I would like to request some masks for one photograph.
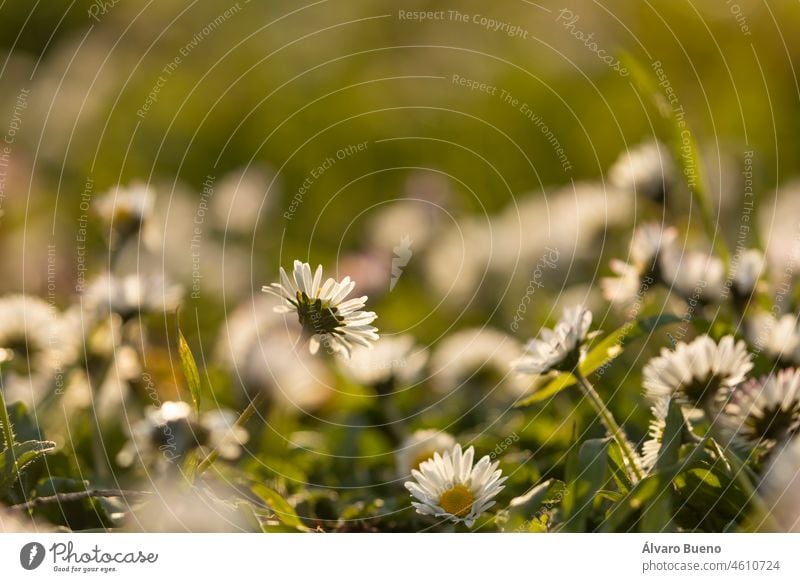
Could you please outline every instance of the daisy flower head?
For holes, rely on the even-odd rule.
[[[166,401],[159,407],[149,407],[145,413],[145,417],[131,426],[131,438],[117,456],[117,462],[122,466],[130,466],[139,458],[148,463],[164,466],[182,458],[186,453],[199,447],[217,451],[222,458],[231,459],[238,457],[241,445],[248,441],[248,433],[244,428],[236,425],[237,414],[230,410],[220,410],[205,412],[199,418],[188,403],[180,401]]]
[[[361,346],[354,348],[349,359],[340,361],[342,370],[352,381],[366,386],[383,387],[390,391],[396,387],[411,384],[418,378],[428,360],[428,354],[426,349],[416,346],[413,336],[407,335],[399,336],[385,336],[378,340],[371,349]]]
[[[73,348],[77,349],[77,332],[66,318],[47,302],[37,297],[25,295],[10,295],[0,298],[0,362],[2,366],[3,380],[2,389],[8,402],[19,400],[31,405],[40,396],[61,379],[62,368],[75,354]]]
[[[635,229],[631,242],[630,249],[630,263],[615,259],[611,261],[610,268],[616,276],[601,279],[601,286],[605,298],[618,306],[628,307],[635,303],[653,284],[662,280],[662,258],[674,252],[674,244],[677,237],[677,230],[673,227],[664,228],[656,222],[646,222]]]
[[[664,255],[663,261],[665,284],[683,298],[687,300],[695,300],[704,305],[718,301],[723,293],[726,276],[724,263],[718,257],[701,252],[690,252],[683,255],[676,251]]]
[[[631,243],[630,255],[634,265],[642,273],[653,270],[659,258],[673,251],[678,232],[674,227],[663,228],[661,224],[654,222],[646,222],[635,229]]]
[[[631,190],[657,202],[662,202],[667,194],[676,182],[676,168],[666,146],[657,141],[649,141],[641,144],[632,149],[622,153],[609,171],[609,178],[613,185],[621,189]]]
[[[47,373],[55,369],[59,353],[53,333],[58,324],[57,314],[49,304],[34,296],[14,295],[0,298],[0,349],[5,350],[8,370],[21,376],[35,377],[43,373]]]
[[[643,383],[647,395],[653,402],[671,396],[700,409],[720,397],[726,396],[728,391],[745,380],[747,374],[753,367],[752,359],[743,341],[736,342],[733,336],[725,336],[717,343],[707,335],[703,335],[689,343],[679,342],[673,350],[663,348],[660,356],[650,360],[643,370]]]
[[[600,285],[604,298],[618,307],[625,308],[632,307],[654,281],[651,277],[645,276],[634,266],[618,259],[612,259],[609,264],[611,271],[617,276],[600,278]]]
[[[800,428],[800,369],[784,369],[775,374],[751,380],[734,389],[729,402],[724,410],[723,423],[728,433],[739,443],[748,446],[754,446],[761,443],[771,446],[796,434]]]
[[[445,518],[455,523],[463,522],[467,527],[471,527],[477,518],[494,504],[496,495],[502,490],[507,477],[501,477],[502,471],[497,469],[499,461],[492,463],[489,455],[485,456],[473,465],[474,447],[470,447],[466,452],[462,452],[461,445],[457,444],[443,454],[436,452],[432,459],[423,462],[419,468],[411,471],[413,480],[405,482],[405,486],[416,500],[412,504],[419,514]]]
[[[177,309],[183,296],[183,288],[179,285],[170,285],[163,277],[133,274],[120,276],[105,273],[93,281],[84,292],[84,300],[88,308],[103,316],[109,313],[117,314],[125,321],[135,316],[169,312]]]
[[[349,358],[354,344],[369,348],[372,341],[378,341],[377,328],[371,325],[377,317],[376,313],[362,310],[368,300],[366,296],[344,300],[355,288],[355,282],[346,276],[340,283],[330,277],[322,284],[322,265],[318,266],[313,275],[309,264],[294,260],[293,278],[289,277],[284,269],[280,268],[280,282],[262,287],[262,291],[275,295],[283,300],[283,304],[274,308],[279,313],[296,313],[305,334],[310,338],[309,349],[312,354],[317,353],[322,343],[333,353],[340,353]]]
[[[543,328],[536,339],[532,339],[527,343],[523,355],[512,363],[513,369],[522,374],[545,374],[553,370],[562,371],[570,371],[578,365],[585,355],[584,345],[592,319],[592,313],[581,305],[565,309],[561,319],[552,330],[548,328]]]
[[[476,327],[466,329],[450,334],[437,345],[431,359],[431,373],[432,387],[443,394],[472,385],[477,386],[481,389],[498,389],[503,394],[518,396],[526,392],[530,387],[529,380],[513,372],[508,362],[522,355],[522,345],[513,337],[501,331],[487,327]]]
[[[749,342],[759,351],[763,351],[765,355],[774,360],[796,365],[800,363],[800,322],[794,314],[785,314],[777,318],[768,313],[759,313],[748,320],[747,335]]]
[[[452,435],[435,429],[425,429],[416,431],[403,441],[396,453],[397,474],[406,477],[411,474],[411,470],[419,470],[422,463],[432,458],[436,452],[442,454],[452,450],[457,443]]]
[[[112,189],[95,201],[94,206],[96,212],[104,222],[107,228],[112,228],[123,239],[138,231],[153,211],[154,192],[147,184],[140,182],[135,182],[126,187],[118,186]]]
[[[763,273],[765,265],[763,254],[759,250],[753,249],[749,249],[739,256],[732,278],[733,288],[736,293],[745,298],[749,297],[756,288],[757,284]]]

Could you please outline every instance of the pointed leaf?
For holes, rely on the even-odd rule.
[[[180,361],[191,395],[195,412],[199,412],[200,396],[200,377],[196,361],[184,336],[179,328],[178,333]]]
[[[275,514],[279,521],[286,525],[296,529],[306,531],[307,529],[303,524],[292,506],[278,493],[272,489],[260,484],[256,484],[252,486],[252,490]]]
[[[55,449],[56,443],[48,441],[34,441],[36,440],[22,443],[16,443],[13,447],[11,452],[7,450],[0,453],[0,467],[4,468],[0,477],[0,495],[6,491],[8,487],[12,486],[23,470],[29,465],[49,452]]]

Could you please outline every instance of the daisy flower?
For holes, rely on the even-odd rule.
[[[673,350],[663,348],[660,356],[650,360],[643,370],[643,382],[647,396],[655,403],[669,395],[700,409],[743,381],[754,365],[743,341],[735,342],[734,336],[724,336],[717,345],[708,335],[704,335],[689,343],[679,342]]]
[[[503,484],[507,478],[501,477],[502,471],[497,469],[499,462],[492,463],[488,455],[483,457],[473,467],[474,447],[470,447],[466,452],[462,452],[461,446],[457,443],[451,450],[441,454],[436,451],[432,459],[423,462],[418,469],[410,471],[414,480],[405,482],[405,486],[416,500],[412,504],[419,514],[446,518],[456,523],[463,522],[470,528],[477,518],[495,503],[495,497],[503,488]]]
[[[414,338],[408,335],[383,337],[375,343],[372,349],[359,346],[353,350],[349,359],[341,361],[341,369],[350,379],[359,384],[376,387],[380,386],[385,387],[390,391],[396,387],[413,383],[420,375],[428,359],[428,355],[426,350],[415,345]]]
[[[659,223],[650,222],[640,225],[634,232],[630,247],[631,264],[616,259],[611,261],[610,268],[616,276],[601,279],[600,284],[606,299],[619,306],[630,306],[646,291],[649,286],[662,279],[662,257],[674,251],[674,244],[677,237],[677,230],[673,227],[663,228]]]
[[[769,358],[791,364],[800,364],[800,323],[794,314],[785,314],[778,318],[766,313],[761,313],[749,319],[746,331],[749,342],[760,351],[764,352]]]
[[[761,252],[755,249],[749,249],[740,255],[732,277],[733,289],[741,297],[748,298],[756,288],[758,282],[763,272],[765,263],[764,258]]]
[[[657,141],[651,141],[639,145],[621,154],[609,171],[609,178],[612,184],[618,188],[626,190],[632,190],[660,203],[676,182],[676,170],[675,165],[665,145]]]
[[[378,341],[377,329],[370,324],[378,317],[374,312],[363,311],[367,298],[366,296],[345,300],[355,287],[355,283],[347,276],[340,283],[330,277],[322,284],[322,265],[318,266],[313,275],[309,264],[294,260],[293,279],[289,277],[284,269],[280,269],[281,282],[262,287],[262,291],[275,295],[283,300],[283,304],[274,309],[280,313],[295,312],[306,335],[310,337],[309,348],[312,354],[316,354],[321,344],[325,344],[333,353],[341,353],[349,357],[354,344],[371,347],[370,341]]]
[[[119,235],[123,239],[137,231],[152,213],[154,197],[154,192],[147,184],[140,182],[135,182],[127,187],[117,186],[95,200],[94,205],[95,211],[106,224],[107,228],[113,228]]]
[[[50,386],[63,365],[70,359],[76,331],[71,329],[67,321],[48,303],[36,297],[21,295],[11,295],[0,298],[0,351],[5,353],[3,388],[8,403],[19,400],[30,404]]]
[[[118,314],[123,320],[127,320],[134,316],[168,312],[177,309],[183,295],[183,288],[178,285],[170,285],[160,276],[135,275],[117,276],[108,274],[104,274],[92,282],[84,292],[84,299],[87,306],[101,314],[114,313]]]
[[[800,437],[795,437],[780,447],[770,463],[759,489],[763,496],[765,501],[770,507],[772,515],[785,532],[800,533],[800,470]]]
[[[670,400],[669,397],[663,397],[656,400],[651,407],[652,418],[649,424],[648,433],[649,438],[642,445],[641,463],[644,470],[648,472],[654,467],[662,445],[663,435],[666,425],[666,418],[668,413]]]
[[[757,380],[753,379],[734,389],[730,401],[724,410],[723,422],[728,432],[740,443],[753,446],[763,441],[770,446],[795,434],[800,427],[800,370],[786,369],[774,375],[765,376]]]
[[[562,371],[570,371],[578,365],[585,355],[584,343],[592,320],[592,313],[581,305],[565,309],[561,319],[554,329],[543,328],[537,339],[530,340],[527,344],[523,355],[512,363],[512,367],[519,373],[528,374],[545,374],[553,370]]]
[[[708,304],[719,300],[723,292],[725,280],[725,269],[723,261],[715,256],[700,252],[692,252],[682,255],[676,251],[663,255],[663,265],[667,287],[674,291],[686,300],[694,299],[703,304]]]
[[[448,433],[433,429],[417,430],[403,442],[396,453],[397,473],[404,477],[408,476],[412,470],[419,470],[422,463],[432,458],[436,452],[442,454],[453,449],[456,444],[455,438]]]
[[[307,413],[318,408],[326,402],[334,392],[331,387],[334,379],[323,362],[311,356],[306,349],[297,349],[302,342],[302,330],[298,321],[290,321],[275,313],[274,308],[279,302],[275,296],[263,294],[244,302],[226,317],[224,333],[220,333],[215,350],[215,359],[220,362],[229,373],[233,386],[243,400],[248,400],[260,392],[266,397],[270,405],[279,408],[286,413]]]
[[[471,383],[477,384],[483,389],[497,388],[504,392],[518,397],[530,388],[529,380],[512,372],[509,361],[522,356],[522,346],[515,338],[498,330],[486,327],[465,329],[449,335],[437,346],[431,359],[431,377],[434,389],[442,393],[447,393]]]
[[[149,407],[145,413],[145,418],[134,424],[131,429],[131,439],[118,454],[117,461],[122,466],[131,466],[140,456],[145,462],[163,465],[181,458],[188,452],[199,447],[217,450],[222,459],[235,459],[239,454],[241,445],[247,442],[248,432],[243,428],[234,425],[238,415],[231,410],[221,410],[206,412],[198,418],[188,403],[180,401],[166,401],[159,407]]]

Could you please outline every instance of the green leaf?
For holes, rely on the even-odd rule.
[[[680,317],[670,314],[665,314],[658,316],[643,318],[627,323],[607,336],[588,352],[586,357],[580,365],[581,373],[587,377],[596,372],[603,374],[606,366],[621,354],[628,343],[643,335],[651,333],[659,327],[681,321]],[[563,390],[577,383],[576,379],[571,373],[565,372],[560,374],[546,385],[514,405],[518,407],[523,407],[546,400]]]
[[[180,361],[191,395],[195,412],[199,412],[200,394],[201,389],[199,371],[195,359],[187,342],[182,332],[178,328],[179,351]]]
[[[609,468],[616,484],[622,494],[627,493],[632,489],[633,484],[629,476],[629,471],[625,462],[624,457],[618,443],[615,440],[609,443],[608,451]]]
[[[568,493],[562,504],[565,518],[565,530],[576,532],[586,532],[590,514],[594,506],[595,499],[599,491],[603,490],[608,480],[608,446],[610,439],[591,439],[586,441],[581,445],[577,455],[573,453],[567,463],[567,473]]]
[[[650,475],[639,481],[631,491],[619,502],[614,505],[608,513],[600,531],[607,532],[627,531],[629,528],[626,524],[632,517],[632,515],[644,507],[648,501],[659,491],[659,481],[656,475]]]
[[[33,440],[14,444],[11,451],[6,450],[0,453],[0,467],[2,467],[2,473],[0,473],[0,495],[6,492],[9,487],[11,487],[26,467],[49,452],[55,449],[56,443],[48,441],[39,441]]]
[[[524,531],[546,531],[550,513],[554,506],[560,503],[567,494],[567,487],[564,482],[556,479],[549,479],[534,487],[526,493],[511,500],[507,508],[498,514],[497,522],[503,531],[519,532]]]
[[[251,489],[275,514],[278,520],[282,522],[283,524],[299,530],[306,531],[307,529],[304,525],[291,505],[277,492],[261,484],[254,484]]]

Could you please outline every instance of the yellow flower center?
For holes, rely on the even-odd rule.
[[[447,512],[458,517],[462,517],[468,514],[475,500],[474,496],[470,489],[464,485],[458,484],[441,494],[439,501],[439,505]]]

